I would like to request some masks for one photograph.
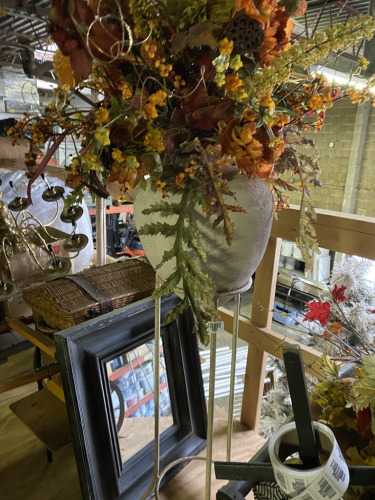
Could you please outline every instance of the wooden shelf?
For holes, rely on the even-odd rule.
[[[110,207],[110,208],[105,210],[106,215],[110,214],[123,213],[133,213],[133,205],[131,204],[129,205],[123,205],[118,207],[114,206]],[[92,208],[88,209],[89,216],[95,216],[96,214],[96,208]]]
[[[119,368],[110,375],[109,378],[112,382],[118,379],[122,376],[129,372],[131,368],[135,368],[141,365],[147,361],[149,360],[144,356],[143,356],[138,359],[140,360],[134,360],[130,363],[123,366],[123,367]]]
[[[291,258],[297,261],[305,263],[306,262],[303,258],[299,258],[295,257],[292,255],[285,256],[287,255],[280,254],[280,257]]]
[[[131,368],[135,368],[152,359],[152,355],[151,350],[149,353],[143,356],[140,356],[138,360],[136,359],[119,368],[112,372],[109,378],[111,381],[115,381],[115,380],[129,372]],[[163,346],[160,346],[160,352],[163,352]],[[150,359],[147,357],[150,353],[151,355]]]
[[[20,376],[5,380],[0,380],[0,393],[2,393],[13,389],[30,383],[39,381],[58,373],[60,371],[58,365],[52,365],[52,366],[35,371],[36,370],[31,370],[27,373]]]

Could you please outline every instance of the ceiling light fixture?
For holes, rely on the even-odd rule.
[[[324,76],[329,83],[333,83],[339,85],[344,85],[354,87],[359,90],[363,90],[366,86],[366,80],[357,76],[347,74],[333,69],[318,65],[312,65],[309,69],[310,75],[316,75],[320,74]],[[373,87],[370,89],[375,93],[375,88]]]

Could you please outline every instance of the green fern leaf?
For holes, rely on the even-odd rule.
[[[162,234],[167,237],[172,236],[176,233],[176,229],[175,225],[171,225],[167,223],[163,223],[157,222],[156,223],[152,223],[143,225],[137,232],[141,235],[151,235]]]
[[[175,258],[175,253],[173,248],[172,248],[169,250],[164,252],[162,259],[159,264],[155,267],[156,270],[160,269],[166,262],[171,260]]]
[[[168,215],[175,214],[179,214],[180,212],[180,203],[170,203],[165,201],[161,201],[163,202],[155,203],[148,208],[144,209],[142,212],[144,215],[148,215],[159,212],[163,212]]]

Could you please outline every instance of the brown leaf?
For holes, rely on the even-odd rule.
[[[86,79],[90,75],[92,68],[92,58],[84,47],[75,51],[70,55],[70,59],[71,65],[75,73],[78,77]]]
[[[111,128],[110,135],[111,145],[118,146],[123,144],[130,143],[133,139],[134,123],[130,120],[125,120],[121,123],[115,124]]]
[[[213,25],[211,21],[207,21],[195,25],[190,28],[188,34],[178,33],[172,43],[172,49],[176,52],[180,52],[187,47],[194,48],[203,46],[207,46],[214,50],[217,47],[218,43],[213,33]]]
[[[73,16],[79,23],[83,23],[88,26],[94,21],[95,17],[94,13],[91,8],[87,4],[87,3],[82,0],[70,0],[71,4],[69,7],[73,12]]]
[[[171,43],[173,51],[177,53],[182,51],[187,45],[188,36],[181,32],[179,32]]]
[[[91,26],[88,39],[90,48],[95,58],[101,61],[108,61],[117,56],[122,46],[118,42],[122,41],[122,32],[119,27],[111,23],[96,20]]]
[[[233,113],[234,102],[230,99],[222,99],[212,96],[207,98],[206,104],[202,106],[188,116],[188,123],[190,127],[209,131],[216,127],[219,121],[225,121],[229,120]]]

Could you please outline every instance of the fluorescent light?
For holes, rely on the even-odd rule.
[[[314,65],[309,67],[309,73],[313,75],[322,74],[326,78],[329,83],[333,83],[339,85],[348,85],[356,88],[360,90],[364,89],[366,85],[366,80],[355,76],[349,75],[345,73],[321,66],[317,65]]]
[[[34,55],[35,59],[43,61],[53,61],[53,56],[57,49],[57,45],[55,43],[51,43],[43,46],[42,49],[35,49],[34,51]]]

